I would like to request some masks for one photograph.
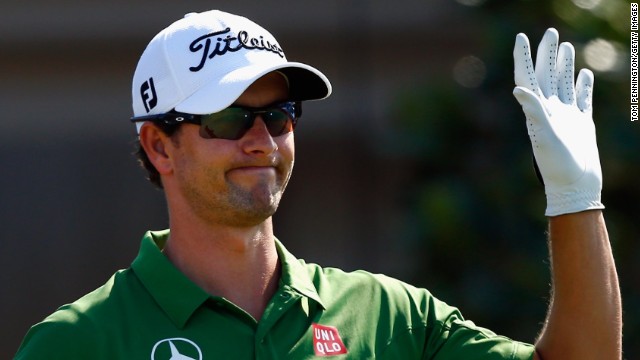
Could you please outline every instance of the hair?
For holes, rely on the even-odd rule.
[[[159,172],[157,170],[150,160],[146,152],[142,146],[139,137],[138,138],[135,145],[136,147],[134,153],[136,156],[139,164],[142,168],[146,170],[147,174],[146,178],[156,187],[159,189],[163,189],[163,186]],[[154,126],[158,127],[162,132],[174,140],[172,136],[176,133],[179,128],[180,124],[171,124],[171,125],[160,122],[153,122]]]

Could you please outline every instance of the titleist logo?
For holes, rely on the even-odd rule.
[[[215,45],[212,49],[212,38],[221,35],[229,33],[232,29],[228,28],[227,29],[201,36],[196,39],[190,44],[189,48],[191,52],[196,53],[200,52],[202,56],[199,65],[188,68],[193,72],[201,71],[208,59],[212,59],[216,56],[221,56],[229,52],[235,52],[243,49],[253,49],[274,52],[284,59],[284,52],[276,43],[272,43],[260,36],[259,38],[250,37],[247,31],[241,30],[236,37],[228,34],[225,38],[221,36],[216,39]]]

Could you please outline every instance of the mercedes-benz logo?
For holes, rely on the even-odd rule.
[[[153,348],[151,354],[151,360],[203,360],[201,349],[191,340],[184,338],[169,338],[158,341]]]

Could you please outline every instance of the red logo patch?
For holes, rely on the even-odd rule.
[[[314,323],[312,324],[313,332],[313,340],[315,355],[318,356],[330,356],[342,354],[346,354],[347,350],[338,332],[337,328],[330,326],[325,326]]]

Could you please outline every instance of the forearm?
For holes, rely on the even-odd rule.
[[[552,281],[552,296],[548,316],[541,334],[536,344],[537,351],[544,360],[563,359],[621,359],[622,323],[620,291],[615,266],[603,216],[600,209],[551,217],[549,221],[549,247],[551,255]]]

